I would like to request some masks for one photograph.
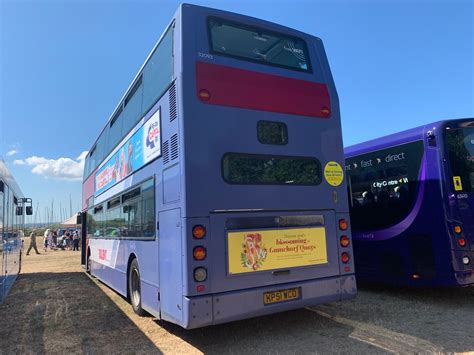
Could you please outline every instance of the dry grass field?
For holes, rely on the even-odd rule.
[[[24,256],[23,270],[6,301],[0,308],[0,354],[84,353],[89,354],[147,353],[331,353],[335,352],[358,353],[374,353],[465,352],[474,351],[474,288],[442,290],[413,290],[373,288],[361,290],[356,300],[337,303],[189,331],[169,323],[158,321],[151,317],[139,317],[134,314],[126,300],[101,283],[86,276],[79,264],[79,253],[70,251],[49,251],[40,255]]]

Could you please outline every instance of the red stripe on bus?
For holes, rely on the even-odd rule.
[[[201,62],[197,62],[196,72],[197,80],[197,95],[203,102],[210,104],[258,110],[290,114],[314,117],[328,118],[330,114],[330,99],[327,86],[324,84],[267,74],[220,65]]]

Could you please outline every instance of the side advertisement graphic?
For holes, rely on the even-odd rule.
[[[160,110],[157,110],[133,135],[124,142],[121,143],[120,147],[98,170],[95,175],[95,195],[99,195],[106,190],[146,164],[161,155],[161,131]]]

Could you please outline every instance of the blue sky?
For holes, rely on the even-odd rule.
[[[0,155],[7,162],[25,193],[37,202],[42,216],[54,200],[56,217],[60,215],[59,205],[69,211],[69,195],[75,211],[79,208],[81,199],[80,154],[88,150],[178,6],[179,1],[89,1],[0,0]],[[394,1],[323,0],[252,0],[222,1],[189,1],[194,3],[258,17],[319,36],[323,39],[340,98],[344,143],[348,145],[440,119],[474,116],[474,6],[471,0]]]

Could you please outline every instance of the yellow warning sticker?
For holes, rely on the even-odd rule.
[[[338,186],[342,183],[344,175],[343,174],[343,170],[341,166],[341,165],[336,162],[332,161],[330,161],[325,165],[324,172],[324,176],[327,182],[332,186]]]
[[[462,191],[463,188],[462,187],[461,177],[459,176],[453,176],[453,179],[455,191]]]

